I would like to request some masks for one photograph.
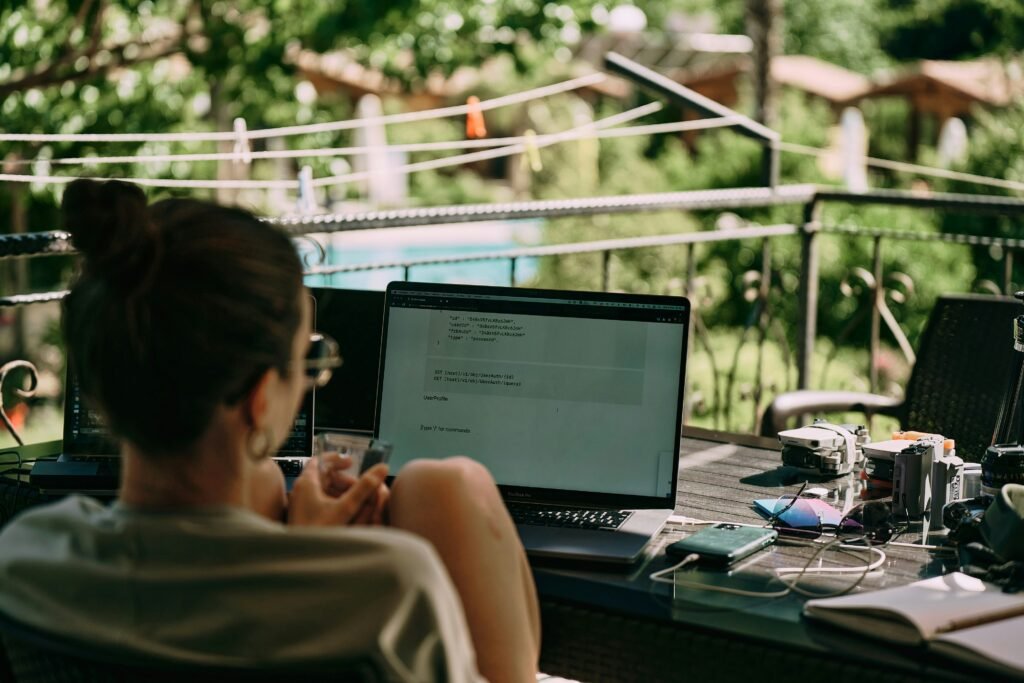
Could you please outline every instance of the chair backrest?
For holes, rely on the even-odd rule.
[[[74,641],[47,633],[0,615],[0,683],[93,683],[314,683],[339,682],[374,683],[386,679],[379,667],[369,657],[337,663],[305,666],[264,666],[257,668],[214,667],[156,659],[129,653],[121,653],[103,649],[93,644]]]
[[[1007,388],[1013,364],[1012,319],[1024,312],[1024,308],[1014,298],[980,295],[941,296],[936,302],[919,345],[917,359],[907,386],[903,413],[900,417],[903,427],[919,431],[940,433],[956,440],[958,455],[966,460],[977,462],[990,444],[1002,399]]]

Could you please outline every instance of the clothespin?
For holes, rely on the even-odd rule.
[[[522,164],[529,167],[534,172],[539,172],[543,170],[543,166],[536,140],[536,133],[531,129],[527,129],[524,133],[524,143],[525,147]]]
[[[298,177],[298,189],[297,212],[301,214],[312,214],[317,212],[318,207],[313,185],[313,175],[311,166],[305,165],[300,170]]]
[[[235,163],[243,163],[247,165],[251,163],[252,158],[249,143],[247,136],[247,127],[245,119],[241,117],[236,117],[233,122],[234,126],[235,140],[233,150],[234,158]]]
[[[469,139],[481,139],[486,137],[487,133],[482,109],[480,103],[478,96],[469,96],[467,99],[466,130],[466,137]]]

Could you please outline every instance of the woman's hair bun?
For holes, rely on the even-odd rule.
[[[148,212],[146,198],[140,187],[116,180],[102,182],[80,178],[69,184],[65,191],[62,204],[63,227],[71,234],[72,243],[86,258],[86,272],[120,287],[131,289],[141,286],[148,281],[159,252],[159,234]]]

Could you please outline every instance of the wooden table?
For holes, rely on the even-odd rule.
[[[543,637],[541,668],[547,672],[591,682],[732,681],[801,683],[807,681],[874,683],[905,681],[954,681],[979,680],[977,675],[954,664],[936,660],[921,649],[892,647],[882,642],[863,639],[802,618],[803,598],[795,595],[775,599],[740,597],[652,582],[649,573],[672,565],[661,550],[665,545],[702,527],[670,523],[649,548],[644,563],[628,572],[560,565],[534,565],[534,572],[542,603]],[[796,492],[806,477],[782,465],[776,441],[687,429],[682,440],[676,513],[691,519],[762,523],[752,500]],[[686,581],[758,591],[779,590],[782,584],[772,579],[772,568],[803,566],[815,549],[781,542],[726,571],[684,569],[678,576]],[[955,558],[948,552],[888,545],[881,575],[864,581],[864,590],[900,585],[955,569]],[[828,501],[842,510],[860,502],[862,483],[853,475],[813,482],[830,490]],[[800,585],[825,591],[844,587],[856,578],[847,575],[830,579],[806,578]],[[830,550],[819,560],[822,566],[863,566],[864,561]],[[901,541],[921,543],[920,531],[902,536]]]

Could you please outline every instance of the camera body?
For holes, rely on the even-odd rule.
[[[809,426],[779,432],[778,437],[782,445],[782,460],[784,465],[791,466],[805,473],[826,476],[839,476],[850,472],[864,462],[863,445],[871,440],[864,425],[835,425],[823,420],[817,420]]]
[[[942,527],[942,508],[947,502],[964,498],[964,463],[955,453],[955,443],[941,435],[917,432],[897,432],[892,440],[875,443],[865,446],[869,476],[887,482],[891,481],[894,514],[910,517],[920,517],[928,515],[933,524]]]

